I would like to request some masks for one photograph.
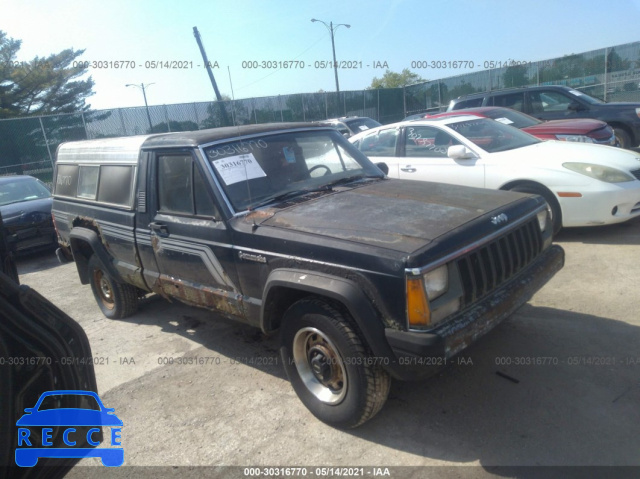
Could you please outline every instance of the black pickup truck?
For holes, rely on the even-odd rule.
[[[60,244],[59,259],[74,259],[82,284],[90,284],[98,304],[108,318],[123,318],[136,312],[139,297],[152,293],[200,306],[260,328],[266,333],[280,332],[282,361],[296,393],[315,416],[331,425],[344,428],[358,426],[378,413],[387,398],[391,377],[403,380],[424,377],[442,368],[447,361],[520,307],[563,266],[564,251],[552,243],[551,227],[544,201],[540,196],[390,179],[335,130],[310,124],[284,123],[67,143],[58,147],[54,181],[53,213]]]

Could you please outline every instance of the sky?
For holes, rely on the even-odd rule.
[[[338,70],[340,90],[361,90],[370,85],[373,78],[382,76],[386,68],[398,73],[406,67],[428,81],[483,69],[484,62],[536,61],[640,40],[640,0],[618,0],[610,3],[599,0],[542,0],[535,2],[503,0],[352,0],[346,1],[324,0],[207,0],[118,0],[102,1],[0,0],[0,30],[23,42],[17,61],[25,61],[67,49],[86,50],[79,60],[97,62],[88,69],[95,83],[93,96],[87,99],[92,109],[141,106],[144,102],[141,90],[126,84],[145,84],[149,105],[210,101],[216,99],[193,34],[193,26],[198,28],[221,93],[236,99],[335,90],[330,31],[323,25],[310,19],[349,25],[335,28],[336,59],[345,67]],[[424,61],[446,68],[411,68]],[[466,68],[448,68],[455,61]]]

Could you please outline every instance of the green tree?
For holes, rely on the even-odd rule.
[[[463,79],[460,84],[452,88],[448,92],[449,98],[453,99],[463,95],[466,95],[478,92],[483,90],[474,88],[471,84],[466,82]]]
[[[530,81],[527,75],[527,67],[522,65],[516,65],[514,66],[509,66],[503,75],[503,83],[505,87],[516,87],[528,85]]]
[[[623,71],[631,68],[632,62],[628,59],[623,59],[613,48],[608,52],[607,59],[607,72]]]
[[[429,81],[424,79],[417,74],[406,68],[400,73],[393,72],[387,69],[381,78],[374,77],[368,89],[395,88],[403,87],[409,85]]]
[[[23,62],[15,61],[22,42],[8,37],[5,32],[0,31],[0,118],[8,118],[21,116],[79,112],[88,110],[90,105],[86,104],[86,98],[93,94],[94,83],[91,77],[83,80],[79,79],[87,73],[88,66],[78,62],[74,67],[74,62],[86,50],[75,50],[71,48],[45,57],[36,57],[32,60]]]

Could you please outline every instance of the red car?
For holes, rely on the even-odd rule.
[[[436,118],[466,114],[489,118],[518,128],[538,138],[545,140],[573,141],[612,146],[618,146],[613,130],[603,121],[592,119],[575,119],[542,121],[518,111],[501,107],[477,107],[430,115],[426,113],[422,118]]]

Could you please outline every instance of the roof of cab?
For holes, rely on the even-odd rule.
[[[57,156],[57,161],[63,163],[68,162],[73,163],[98,161],[102,163],[136,163],[139,156],[140,149],[194,147],[222,140],[233,139],[266,133],[304,129],[317,129],[322,127],[314,123],[287,122],[289,123],[278,123],[256,124],[191,131],[90,140],[64,143],[58,147]],[[323,128],[332,130],[329,126]]]

